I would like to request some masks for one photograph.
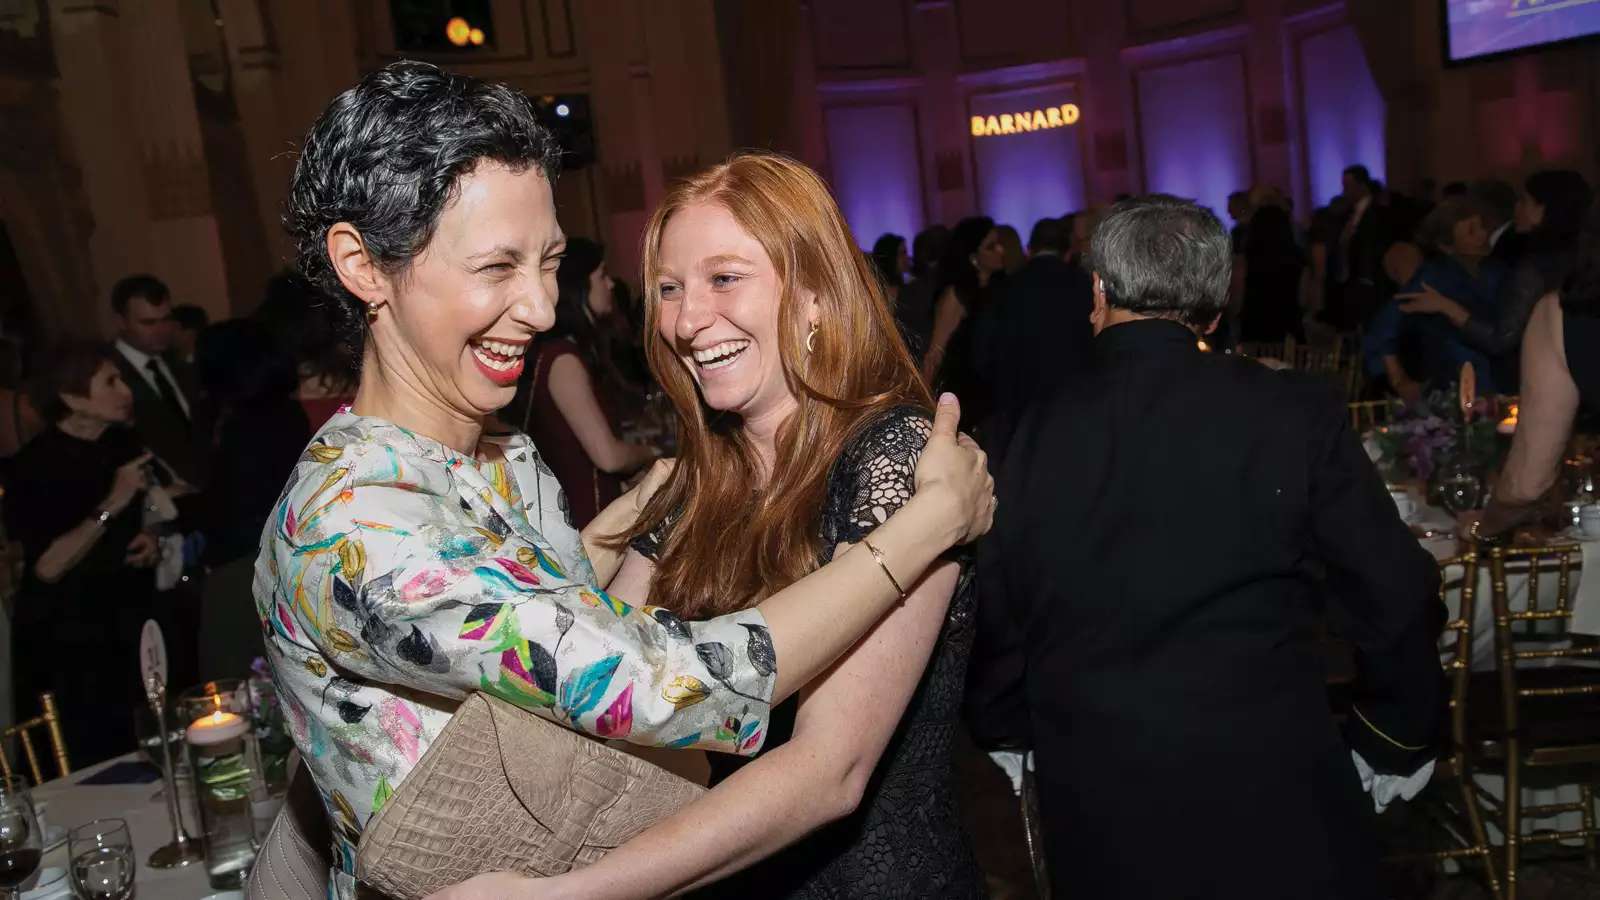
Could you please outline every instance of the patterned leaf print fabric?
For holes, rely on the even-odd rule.
[[[485,439],[484,463],[380,420],[341,412],[325,425],[302,456],[265,530],[253,588],[272,669],[295,741],[324,798],[335,832],[336,891],[352,898],[355,845],[366,822],[401,783],[467,693],[481,689],[575,730],[641,744],[755,754],[765,738],[776,662],[765,622],[754,609],[692,624],[656,607],[631,605],[597,587],[578,534],[567,524],[556,480],[525,436]]]

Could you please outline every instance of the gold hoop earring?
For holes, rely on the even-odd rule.
[[[818,326],[813,323],[805,341],[805,346],[809,354],[814,352],[814,340],[818,332]]]
[[[369,324],[373,323],[377,320],[379,304],[374,303],[368,305],[366,312],[366,319]]]

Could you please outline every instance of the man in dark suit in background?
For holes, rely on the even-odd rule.
[[[1091,250],[1095,336],[1091,366],[1023,417],[998,475],[1001,515],[979,551],[983,602],[1010,612],[1025,658],[1024,682],[1049,867],[1058,893],[1077,897],[1366,900],[1379,896],[1373,798],[1365,795],[1357,760],[1416,791],[1430,771],[1446,690],[1434,643],[1443,621],[1435,564],[1409,532],[1350,427],[1342,400],[1331,387],[1236,356],[1202,353],[1196,342],[1224,310],[1231,263],[1229,237],[1213,213],[1189,201],[1158,195],[1121,202],[1095,230]],[[1362,665],[1352,711],[1342,737],[1329,710],[1317,634],[1326,613]],[[1385,779],[1372,796],[1389,798],[1396,782]]]
[[[980,437],[992,461],[999,462],[1018,420],[1029,406],[1050,395],[1064,381],[1080,373],[1088,364],[1093,336],[1089,319],[1092,308],[1090,276],[1066,254],[1073,248],[1072,216],[1039,220],[1030,233],[1028,262],[1006,281],[998,299],[986,308],[975,339],[975,362],[982,377],[993,386],[994,409]],[[964,711],[968,727],[976,743],[985,750],[1012,750],[1026,744],[1026,715],[1017,678],[1023,662],[1020,647],[1003,636],[1009,625],[1002,611],[980,601]]]
[[[1381,201],[1378,186],[1364,165],[1351,165],[1342,174],[1343,194],[1352,209],[1340,232],[1337,277],[1340,288],[1337,324],[1344,330],[1360,329],[1381,304],[1391,286],[1385,284],[1382,258],[1396,238],[1390,211]]]
[[[189,368],[170,356],[177,334],[169,288],[158,278],[141,274],[124,277],[112,287],[111,303],[118,320],[114,359],[133,395],[135,427],[142,442],[186,482],[197,487],[204,484],[204,430],[195,426],[199,399]]]
[[[976,340],[975,361],[981,376],[993,387],[995,408],[989,429],[984,434],[987,451],[997,459],[1003,451],[1005,440],[1022,410],[1039,398],[1049,395],[1062,381],[1081,370],[1087,363],[1092,336],[1089,320],[1091,309],[1091,282],[1087,272],[1064,258],[1072,242],[1069,228],[1061,219],[1048,218],[1037,221],[1030,234],[1027,263],[1005,281],[996,303],[990,304]]]
[[[1526,242],[1526,235],[1519,233],[1514,226],[1514,215],[1518,192],[1507,182],[1496,179],[1484,179],[1474,182],[1469,189],[1469,195],[1481,211],[1484,226],[1489,231],[1490,243],[1490,256],[1504,264],[1508,271],[1514,268],[1521,256]]]

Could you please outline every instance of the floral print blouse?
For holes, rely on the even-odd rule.
[[[484,691],[580,732],[647,745],[756,754],[765,739],[776,662],[765,620],[754,609],[692,624],[652,606],[634,606],[598,588],[556,479],[525,435],[485,438],[477,461],[383,420],[341,412],[322,427],[301,457],[267,524],[254,575],[254,594],[273,674],[297,748],[314,777],[334,829],[335,895],[353,898],[355,849],[364,825],[395,791],[468,692]]]

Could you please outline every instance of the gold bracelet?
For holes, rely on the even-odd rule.
[[[866,547],[882,570],[896,591],[901,601],[906,599],[907,594],[888,567],[881,551],[864,538],[860,542]]]

